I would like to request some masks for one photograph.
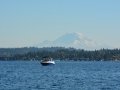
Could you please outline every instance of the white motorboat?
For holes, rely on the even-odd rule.
[[[43,61],[42,59],[41,63],[43,66],[50,65],[54,65],[55,64],[55,60],[54,62],[53,59],[50,57],[43,57]]]

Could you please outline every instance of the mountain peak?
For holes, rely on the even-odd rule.
[[[67,42],[69,41],[70,42],[77,40],[81,38],[81,39],[85,37],[84,36],[82,33],[73,32],[75,33],[67,33],[56,39],[55,41],[59,41],[62,42],[60,41]]]
[[[67,33],[59,37],[55,40],[51,41],[46,41],[39,44],[40,47],[71,47],[79,49],[91,49],[89,50],[94,49],[98,49],[99,45],[93,40],[92,40],[85,36],[81,33],[77,32],[73,32],[75,33]]]

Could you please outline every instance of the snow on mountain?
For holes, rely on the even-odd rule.
[[[47,41],[47,40],[39,44],[38,47],[71,47],[79,49],[88,49],[86,50],[100,49],[101,47],[101,45],[96,42],[93,40],[92,40],[85,36],[81,33],[68,33],[64,35],[62,35],[62,36],[57,38],[56,40],[52,41]]]

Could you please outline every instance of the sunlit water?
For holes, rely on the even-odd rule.
[[[41,66],[41,64],[36,61],[0,61],[0,90],[120,90],[120,62],[82,62],[84,61],[80,62],[73,61],[67,62],[64,61],[60,62],[56,62],[56,65],[50,66]]]

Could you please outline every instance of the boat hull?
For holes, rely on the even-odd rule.
[[[54,65],[55,63],[56,62],[51,59],[53,58],[46,57],[44,58],[43,59],[41,62],[42,65],[45,66],[50,65]]]
[[[44,66],[51,65],[54,65],[54,63],[40,63]]]
[[[50,65],[54,65],[56,63],[53,61],[44,61],[40,63],[45,66]]]

